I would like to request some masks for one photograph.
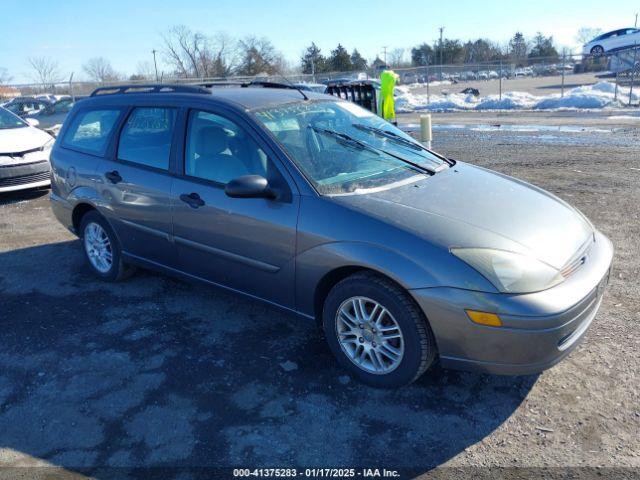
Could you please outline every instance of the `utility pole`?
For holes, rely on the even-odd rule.
[[[635,19],[634,28],[637,28],[638,14],[637,12],[635,15]]]
[[[153,48],[152,53],[153,55],[155,72],[156,82],[159,82],[158,75],[157,65],[156,58],[156,50],[154,49]]]
[[[440,37],[439,43],[440,57],[440,81],[444,80],[443,79],[442,64],[443,66],[443,35],[444,27],[439,27]]]
[[[386,68],[388,67],[387,62],[387,46],[383,46],[383,55],[385,67]]]

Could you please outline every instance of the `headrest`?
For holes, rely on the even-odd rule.
[[[208,156],[220,154],[228,148],[228,136],[222,127],[216,126],[208,126],[200,129],[197,134],[195,148],[196,153],[200,156]]]

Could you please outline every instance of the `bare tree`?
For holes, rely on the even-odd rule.
[[[9,73],[7,69],[3,67],[0,67],[0,85],[2,85],[10,82],[13,78]]]
[[[29,57],[27,61],[34,71],[36,81],[41,84],[44,88],[51,87],[56,83],[61,81],[61,75],[58,62],[48,57]]]
[[[103,57],[93,57],[86,62],[82,68],[92,81],[103,83],[118,80],[118,75],[113,68],[108,60]]]
[[[282,68],[287,66],[283,56],[279,53],[267,38],[259,38],[250,36],[238,42],[239,62],[236,72],[237,74],[251,76],[262,74],[267,74],[282,73]]]
[[[389,65],[393,67],[402,67],[404,64],[405,48],[395,48],[388,53]]]
[[[578,30],[576,35],[576,39],[580,44],[584,44],[589,42],[602,33],[602,30],[599,28],[583,27]]]
[[[163,36],[164,47],[163,52],[166,60],[174,69],[177,74],[186,77],[192,76],[197,77],[210,77],[225,76],[229,74],[233,67],[234,51],[232,47],[233,42],[225,33],[218,33],[212,38],[198,32],[194,32],[181,24],[170,28],[168,32]]]

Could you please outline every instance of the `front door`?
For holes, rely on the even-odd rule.
[[[103,159],[98,168],[98,187],[102,197],[106,202],[111,223],[116,231],[124,253],[155,263],[172,267],[176,267],[176,257],[175,248],[171,240],[171,202],[170,195],[173,178],[169,173],[169,168],[175,122],[177,110],[173,108],[138,107],[131,110],[119,136],[115,158]]]
[[[267,149],[257,139],[229,117],[192,109],[188,115],[184,153],[183,174],[174,180],[172,188],[173,222],[174,237],[181,269],[189,274],[292,308],[294,304],[294,258],[299,198],[292,183],[286,180],[284,173],[267,153]],[[225,194],[225,185],[232,179],[249,174],[262,175],[277,192],[276,199],[256,198],[231,198]]]

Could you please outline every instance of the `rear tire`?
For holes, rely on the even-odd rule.
[[[330,348],[340,364],[361,382],[378,388],[395,388],[412,383],[430,367],[436,356],[436,346],[433,335],[424,314],[405,290],[382,276],[368,272],[354,274],[335,285],[326,298],[323,310],[323,329]]]
[[[115,282],[126,279],[134,273],[135,268],[122,262],[121,249],[117,237],[104,217],[94,210],[86,213],[82,218],[80,225],[80,238],[82,243],[85,259],[89,267],[96,276],[102,280],[110,282]]]

